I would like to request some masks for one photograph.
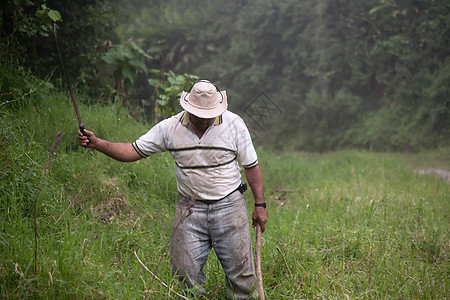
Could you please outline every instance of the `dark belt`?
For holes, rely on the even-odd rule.
[[[232,194],[238,191],[239,191],[243,194],[247,189],[247,184],[246,182],[242,182],[237,188],[224,197],[216,200],[208,200],[196,199],[196,201],[198,201],[210,205],[208,204],[213,204],[220,201],[221,200],[225,198],[230,196]]]

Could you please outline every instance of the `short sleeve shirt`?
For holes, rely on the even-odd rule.
[[[214,123],[205,132],[200,139],[189,124],[189,113],[183,112],[160,122],[133,143],[134,148],[141,157],[146,157],[158,152],[169,151],[175,160],[178,191],[185,196],[195,199],[212,200],[217,200],[226,196],[240,185],[241,179],[239,163],[245,168],[250,168],[258,165],[258,159],[248,130],[242,118],[228,110],[215,119]]]

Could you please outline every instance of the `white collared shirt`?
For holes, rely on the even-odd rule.
[[[132,144],[137,153],[145,158],[156,152],[169,151],[174,159],[176,164],[177,187],[179,192],[187,197],[206,200],[217,200],[226,196],[240,185],[241,179],[238,162],[245,168],[251,168],[258,164],[257,155],[251,140],[249,132],[242,118],[228,110],[215,119],[213,124],[207,129],[200,139],[189,124],[189,116],[188,112],[183,112],[162,121],[156,125]]]

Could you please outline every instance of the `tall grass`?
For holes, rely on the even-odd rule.
[[[0,298],[101,299],[137,299],[144,295],[150,299],[176,299],[176,295],[153,278],[136,259],[134,251],[150,270],[155,271],[160,260],[157,276],[170,287],[180,292],[171,278],[167,244],[171,234],[171,223],[177,195],[173,161],[168,154],[161,154],[130,164],[117,162],[97,152],[78,147],[76,141],[76,120],[68,95],[57,92],[50,85],[29,79],[36,92],[23,98],[18,106],[1,105],[0,185]],[[388,154],[359,151],[343,151],[325,154],[303,153],[280,153],[259,148],[269,215],[266,231],[263,235],[262,264],[267,299],[341,298],[364,299],[382,298],[393,299],[447,299],[449,294],[449,182],[432,176],[420,176],[413,172],[415,168],[431,166],[450,170],[450,153],[448,149],[420,154]],[[87,107],[80,102],[80,111],[87,127],[103,138],[116,141],[131,142],[149,129],[149,125],[133,120],[119,104]],[[225,299],[224,275],[217,259],[212,252],[204,271],[208,277],[206,299]],[[48,150],[58,131],[62,131],[61,145],[57,149],[57,158],[46,176],[42,176],[49,156]],[[36,263],[34,257],[33,202],[38,191],[37,214],[38,243]],[[251,193],[247,192],[248,203],[251,210]]]
[[[266,189],[269,197],[271,217],[267,227],[268,234],[264,235],[265,256],[262,261],[274,262],[266,273],[266,283],[274,298],[381,298],[444,299],[448,297],[449,271],[449,183],[444,180],[431,177],[421,177],[413,172],[415,167],[423,166],[422,155],[379,154],[357,151],[344,151],[322,155],[305,153],[288,153],[275,156],[263,156],[261,160],[266,180]],[[440,157],[441,167],[449,169],[449,153],[444,157]],[[289,189],[292,193],[277,192],[280,188]]]

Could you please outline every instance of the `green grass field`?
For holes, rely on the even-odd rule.
[[[101,154],[76,146],[76,120],[70,103],[60,99],[68,97],[48,92],[42,101],[12,110],[1,110],[0,241],[0,298],[5,299],[140,299],[178,299],[174,292],[180,292],[171,278],[168,253],[168,244],[177,195],[173,161],[167,152],[132,164],[116,162]],[[450,294],[449,227],[450,181],[430,175],[418,175],[414,170],[424,168],[450,169],[450,148],[416,154],[378,153],[350,150],[322,154],[310,153],[281,153],[266,149],[258,149],[268,205],[269,219],[262,243],[262,268],[267,299],[448,299]],[[131,142],[149,129],[149,125],[133,120],[121,106],[112,104],[108,106],[79,106],[87,128],[93,129],[99,137],[115,141]],[[212,252],[205,269],[208,277],[205,299],[225,299],[224,277],[220,264]],[[46,170],[52,144],[58,131],[63,132],[55,158]],[[138,260],[137,256],[167,287],[152,277]],[[35,247],[34,218],[36,213],[37,251]],[[251,193],[247,192],[248,205],[252,207]]]

